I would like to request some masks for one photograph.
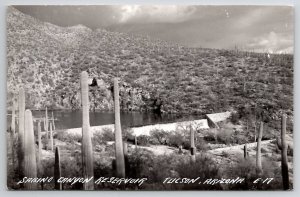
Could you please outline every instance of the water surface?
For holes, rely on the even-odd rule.
[[[183,116],[181,115],[169,115],[171,114],[158,115],[153,113],[139,112],[121,112],[121,121],[122,127],[134,127],[155,124],[160,123],[164,123],[196,119],[200,119],[200,116],[188,115]],[[82,126],[82,111],[52,111],[48,111],[48,118],[52,118],[52,112],[56,120],[55,123],[56,129],[78,128]],[[114,124],[114,112],[90,112],[90,125],[93,126],[103,125],[110,124]],[[45,111],[33,111],[33,117],[45,117]]]

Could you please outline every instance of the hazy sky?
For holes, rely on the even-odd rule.
[[[19,10],[36,18],[61,26],[69,26],[82,24],[93,29],[104,27],[109,30],[123,32],[133,34],[141,34],[184,45],[194,47],[219,48],[232,49],[236,46],[245,50],[252,50],[260,52],[271,52],[276,53],[285,52],[292,53],[294,42],[294,13],[292,7],[274,6],[170,6],[141,6],[131,5],[129,6],[14,6]]]

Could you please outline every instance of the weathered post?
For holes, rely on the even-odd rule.
[[[118,79],[116,78],[114,78],[114,100],[115,120],[115,140],[116,160],[116,164],[117,176],[120,177],[125,177],[125,161],[123,149],[122,134],[121,128],[120,113],[119,98],[119,94]]]
[[[54,173],[55,189],[58,190],[62,190],[62,183],[59,183],[58,180],[61,176],[61,171],[60,156],[60,151],[59,147],[56,147],[55,153],[55,157],[54,172]]]
[[[244,158],[247,159],[248,157],[247,142],[244,146]]]
[[[19,178],[22,179],[23,179],[24,175],[24,143],[25,117],[25,93],[24,88],[21,87],[19,90],[18,108],[19,114],[19,122],[18,141],[18,156],[19,174]]]
[[[257,174],[261,174],[262,172],[262,167],[261,152],[261,143],[263,131],[263,123],[261,120],[260,126],[257,142],[257,146],[256,161],[256,168]]]
[[[85,179],[89,179],[94,176],[93,159],[93,153],[91,137],[90,131],[89,114],[89,106],[88,85],[88,76],[87,72],[83,71],[81,74],[81,92],[82,114],[82,158],[83,176]],[[83,185],[84,190],[93,190],[94,188],[94,183],[93,178],[92,180],[88,182]]]
[[[194,129],[190,126],[190,137],[191,137],[190,141],[191,147],[190,146],[191,156],[191,162],[194,163],[196,162],[196,154],[195,139],[195,133]]]
[[[178,152],[179,154],[183,154],[182,145],[180,145],[179,148]]]
[[[25,123],[24,142],[24,147],[25,157],[24,161],[25,166],[24,171],[24,176],[30,178],[37,178],[37,173],[36,158],[35,145],[34,134],[33,125],[32,114],[30,110],[26,110],[25,115]],[[37,183],[25,183],[25,189],[32,190],[38,189],[37,188]]]
[[[256,123],[256,119],[255,117],[254,130],[254,142],[258,141],[257,140],[257,134]]]
[[[137,136],[135,134],[135,147],[137,150]]]
[[[283,189],[285,190],[289,190],[289,177],[288,164],[287,151],[286,134],[286,115],[284,114],[282,115],[281,132],[281,146],[282,146],[281,150],[282,158],[281,164],[282,168],[282,175]]]

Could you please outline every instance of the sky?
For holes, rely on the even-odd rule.
[[[202,6],[182,5],[178,6],[174,5],[113,5],[98,5],[96,6],[13,6],[17,9],[42,21],[49,22],[61,26],[72,26],[80,24],[84,25],[92,29],[103,28],[112,31],[124,32],[129,34],[149,36],[150,38],[159,39],[189,47],[197,47],[227,49],[238,49],[258,52],[279,53],[293,53],[294,49],[294,11],[293,7],[285,6]]]

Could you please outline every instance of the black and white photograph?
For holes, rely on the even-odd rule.
[[[11,5],[6,7],[6,96],[6,136],[7,190],[91,190],[170,191],[174,190],[223,191],[293,190],[293,137],[294,115],[293,103],[294,65],[294,7],[285,5]]]

